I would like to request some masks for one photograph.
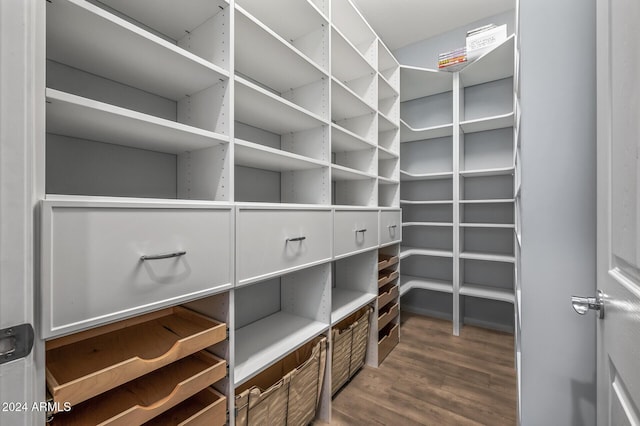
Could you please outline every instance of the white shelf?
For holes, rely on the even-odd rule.
[[[342,127],[332,123],[332,135],[331,137],[332,141],[331,152],[340,152],[357,151],[375,148],[375,144],[370,142],[358,135]]]
[[[395,152],[381,146],[378,146],[378,158],[381,160],[386,160],[390,159],[399,158],[399,153]]]
[[[413,205],[442,205],[453,204],[453,200],[429,200],[425,201],[405,200],[400,200],[400,204]]]
[[[333,78],[332,79],[331,86],[332,90],[331,97],[331,117],[332,121],[340,121],[346,119],[374,113],[374,109],[363,100],[354,92],[342,83]]]
[[[510,203],[514,203],[515,199],[479,199],[477,200],[460,200],[461,205],[462,204],[493,204]]]
[[[346,38],[361,52],[365,51],[377,39],[376,35],[357,9],[355,9],[350,1],[342,1],[338,2],[333,2],[331,6],[331,19],[334,26],[343,33]],[[372,57],[371,64],[375,65]],[[377,49],[377,45],[374,47]]]
[[[398,129],[398,125],[392,121],[389,117],[384,114],[380,112],[378,112],[378,131],[381,132],[397,129]]]
[[[470,284],[464,284],[460,287],[459,294],[465,296],[470,296],[484,299],[500,301],[511,303],[515,303],[515,296],[512,290],[498,288],[478,285]]]
[[[364,180],[369,179],[375,179],[376,176],[361,171],[338,165],[332,163],[331,168],[331,179],[334,181]]]
[[[237,165],[280,172],[285,171],[306,170],[324,167],[329,165],[323,162],[299,155],[238,139],[235,139],[234,143],[235,147],[235,164]]]
[[[397,61],[393,55],[384,43],[380,40],[378,40],[378,69],[382,71],[393,69],[400,67]]]
[[[453,172],[447,172],[427,173],[421,174],[411,173],[401,170],[400,171],[401,181],[417,181],[432,180],[451,179],[453,176]]]
[[[296,40],[308,34],[316,29],[320,29],[324,26],[328,25],[327,19],[319,9],[309,0],[270,0],[266,8],[264,0],[239,0],[235,3],[243,8],[279,35],[286,40]],[[286,11],[286,16],[283,20],[283,11]]]
[[[378,100],[397,97],[398,95],[397,91],[393,88],[391,84],[382,74],[378,74]]]
[[[362,55],[358,49],[348,41],[342,33],[334,27],[332,30],[331,50],[332,58],[331,70],[333,75],[341,81],[350,81],[368,75],[376,73],[375,69],[372,66]]]
[[[415,255],[420,256],[442,257],[449,258],[453,257],[453,251],[442,250],[428,249],[415,247],[401,246],[400,253],[400,259]]]
[[[100,0],[100,2],[175,40],[180,40],[190,31],[196,28],[228,6],[229,2],[225,0],[199,1],[189,1],[186,8],[184,3],[173,0]]]
[[[402,225],[404,227],[453,227],[453,223],[449,222],[403,222]]]
[[[346,317],[360,308],[375,300],[378,294],[370,293],[365,293],[349,290],[342,289],[337,287],[332,289],[332,304],[331,323],[334,324]]]
[[[130,86],[174,100],[179,100],[190,94],[196,93],[223,80],[227,79],[229,75],[227,71],[135,25],[85,1],[77,0],[47,2],[47,58]]]
[[[417,67],[400,65],[400,72],[401,85],[400,98],[402,102],[442,93],[453,91],[453,74],[448,72],[441,72],[429,69]]]
[[[453,124],[445,124],[426,128],[416,129],[409,126],[406,122],[401,119],[400,121],[401,137],[401,142],[408,142],[431,139],[449,136],[453,135]]]
[[[228,142],[228,137],[216,133],[119,107],[48,88],[46,92],[47,101],[46,110],[46,132],[82,139],[96,141],[173,154],[205,148]]]
[[[439,280],[401,274],[400,277],[400,295],[403,295],[412,289],[420,289],[452,294],[453,292],[453,285],[451,281]]]
[[[464,133],[472,133],[511,127],[514,125],[514,112],[490,117],[464,121],[460,123],[461,128]]]
[[[328,76],[319,66],[297,49],[241,8],[237,6],[235,23],[236,27],[235,35],[236,39],[235,48],[235,69],[242,73],[280,93],[288,92],[293,88],[301,87],[311,83],[319,81]]]
[[[287,313],[281,311],[239,329],[235,331],[235,386],[238,386],[276,361],[328,329],[328,325],[320,322]]]
[[[459,74],[463,86],[466,87],[506,78],[513,76],[514,68],[514,54],[515,50],[514,45],[515,36],[511,35],[501,44],[465,67]]]
[[[379,185],[398,185],[400,181],[393,179],[380,176],[378,178]]]
[[[487,253],[471,252],[460,252],[460,258],[463,259],[475,260],[488,261],[508,263],[513,263],[516,261],[514,256],[494,254]]]
[[[509,167],[471,170],[460,171],[460,175],[464,177],[477,177],[490,176],[509,175],[513,175],[515,170],[513,166]]]
[[[288,133],[312,129],[327,124],[322,118],[288,101],[273,94],[241,77],[236,76],[235,95],[235,117],[237,121],[281,135]]]
[[[460,227],[475,228],[486,228],[507,229],[515,229],[515,225],[513,224],[490,223],[460,223]]]

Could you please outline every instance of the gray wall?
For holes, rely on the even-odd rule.
[[[591,295],[595,294],[596,224],[596,163],[595,140],[596,130],[595,21],[595,0],[520,0],[522,145],[522,250],[521,254],[522,300],[522,425],[594,425],[596,388],[595,361],[595,316],[580,317],[572,311],[570,295]]]
[[[511,34],[515,32],[514,24],[515,20],[514,16],[515,12],[512,10],[504,13],[480,20],[474,22],[443,34],[421,41],[414,43],[396,50],[393,53],[400,64],[407,65],[437,69],[438,58],[438,54],[456,49],[465,46],[466,31],[491,23],[498,25],[507,24],[507,34]]]

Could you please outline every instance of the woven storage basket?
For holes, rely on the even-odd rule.
[[[274,425],[302,426],[308,424],[314,419],[322,387],[326,362],[326,337],[318,337],[290,354],[250,380],[237,389],[235,402],[236,410],[236,426]]]
[[[332,360],[332,396],[338,390],[364,365],[365,361],[369,330],[371,307],[364,307],[335,325],[332,330],[333,341]]]

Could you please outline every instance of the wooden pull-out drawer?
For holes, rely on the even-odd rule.
[[[53,340],[47,342],[46,361],[47,386],[55,401],[61,405],[66,402],[74,405],[121,385],[226,339],[226,325],[181,307],[173,307],[127,320]]]
[[[397,285],[390,285],[387,287],[383,287],[381,291],[382,291],[378,297],[378,308],[379,310],[386,306],[390,302],[397,299],[399,294],[398,287]]]
[[[210,387],[193,396],[170,410],[143,424],[143,426],[224,426],[226,423],[226,416],[227,410],[226,397]]]
[[[399,272],[395,270],[384,270],[379,272],[378,277],[378,288],[382,287],[396,279],[399,275]]]
[[[226,362],[204,351],[195,354],[177,361],[153,372],[75,406],[67,413],[60,412],[54,415],[53,426],[63,425],[67,426],[106,425],[128,425],[141,424],[172,408],[188,398],[220,380],[226,376]]]
[[[380,246],[394,242],[400,242],[402,239],[402,227],[401,210],[393,210],[389,211],[380,211]]]
[[[42,260],[42,337],[48,338],[76,331],[220,291],[231,286],[232,210],[207,204],[180,205],[148,202],[95,201],[43,201]]]
[[[397,317],[399,310],[399,305],[400,304],[396,303],[391,306],[387,306],[384,310],[380,312],[378,319],[378,330],[381,330],[395,318]]]
[[[331,260],[332,214],[331,210],[313,209],[296,210],[276,209],[253,209],[239,208],[237,218],[237,258],[238,281],[240,285],[246,284],[298,269]]]
[[[399,342],[399,324],[389,324],[379,333],[378,350],[378,362],[381,363],[391,351]]]
[[[334,255],[339,256],[378,246],[378,215],[377,211],[350,210],[338,210],[335,212],[334,225]]]
[[[378,271],[388,268],[393,265],[397,264],[399,260],[398,256],[388,254],[380,253],[378,255]]]

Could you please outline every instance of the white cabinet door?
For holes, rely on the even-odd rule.
[[[246,209],[240,208],[237,215],[237,233],[236,231],[238,284],[246,284],[330,260],[332,256],[331,242],[332,230],[332,212],[327,210]]]
[[[233,228],[231,207],[215,208],[204,205],[158,205],[126,202],[92,203],[57,201],[44,201],[43,206],[42,249],[42,304],[43,310],[42,335],[46,338],[92,326],[105,322],[220,291],[231,286],[231,255]]]
[[[352,210],[336,210],[334,218],[334,256],[339,256],[364,250],[378,246],[378,215],[377,211]]]

